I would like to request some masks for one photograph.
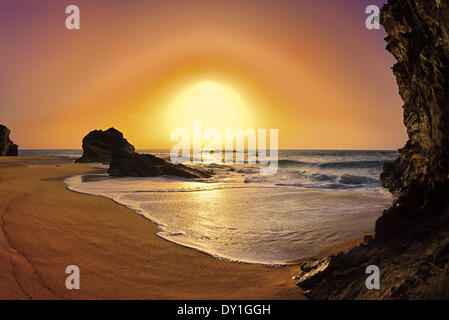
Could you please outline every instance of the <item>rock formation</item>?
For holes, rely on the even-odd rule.
[[[124,138],[122,133],[114,128],[111,128],[105,131],[99,130],[91,131],[83,140],[83,153],[82,157],[76,160],[77,163],[109,163],[110,165],[108,172],[111,176],[124,177],[152,177],[164,175],[168,175],[189,178],[203,178],[210,177],[209,173],[200,171],[183,165],[175,165],[153,155],[136,153],[134,147]]]
[[[124,138],[122,133],[114,128],[111,128],[105,131],[99,130],[92,131],[83,138],[82,149],[83,147],[83,153],[82,157],[76,160],[77,163],[107,163],[111,162],[113,152],[117,152],[121,151],[127,153],[134,152],[135,148]]]
[[[18,156],[18,145],[13,143],[10,139],[10,137],[9,139],[10,131],[6,126],[0,125],[0,156]]]
[[[381,22],[387,33],[387,48],[398,61],[393,68],[404,104],[404,123],[407,128],[409,140],[394,163],[385,165],[381,178],[383,186],[390,190],[394,197],[394,204],[376,221],[375,236],[357,248],[319,260],[310,260],[301,265],[302,272],[295,278],[307,296],[313,299],[449,299],[449,293],[449,150],[449,0],[389,0],[381,11]],[[368,276],[365,272],[368,265],[378,265],[381,273],[380,290],[366,290],[365,281]]]
[[[207,173],[182,165],[175,165],[153,155],[149,154],[140,154],[133,152],[116,152],[113,156],[108,173],[113,176],[122,177],[128,176],[131,177],[151,177],[165,175],[175,176],[187,178],[205,178],[211,176]]]
[[[449,187],[449,19],[448,1],[401,1],[395,0],[383,7],[381,21],[387,33],[387,50],[391,52],[398,61],[392,69],[397,79],[400,94],[404,102],[404,123],[407,128],[409,139],[406,145],[400,152],[400,157],[392,164],[387,164],[381,177],[383,186],[390,190],[395,197],[395,211],[387,214],[377,222],[376,230],[378,236],[388,235],[404,229],[403,225],[409,224],[411,215],[414,215],[413,220],[420,220],[439,211],[446,204]]]

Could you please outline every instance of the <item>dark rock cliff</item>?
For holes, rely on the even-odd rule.
[[[389,0],[381,11],[381,22],[387,33],[387,49],[398,60],[393,69],[404,104],[404,123],[407,128],[409,140],[394,163],[385,165],[381,178],[383,186],[391,191],[394,197],[394,204],[376,222],[375,237],[358,247],[320,260],[311,260],[303,264],[301,273],[296,277],[297,283],[309,298],[317,299],[449,299],[449,211],[447,206],[449,199],[449,6],[449,0]],[[380,290],[368,290],[364,283],[368,276],[365,272],[368,265],[378,265],[381,275]]]
[[[0,125],[0,156],[18,156],[18,145],[13,143],[14,142],[9,139],[10,131],[6,126]]]
[[[413,220],[420,220],[440,210],[447,203],[449,166],[449,9],[447,0],[435,1],[414,1],[392,0],[382,8],[381,22],[387,33],[387,49],[398,60],[393,69],[399,88],[400,95],[404,101],[404,123],[407,128],[409,139],[406,145],[400,152],[400,157],[396,162],[385,166],[381,179],[384,186],[392,192],[395,197],[394,209],[378,221],[376,228],[377,236],[386,236],[402,229],[413,214]]]
[[[108,171],[111,176],[122,177],[152,177],[164,175],[174,176],[186,178],[206,178],[211,177],[209,173],[198,170],[179,164],[175,165],[153,155],[149,154],[141,154],[134,152],[129,153],[127,152],[115,152]]]
[[[83,138],[83,153],[82,157],[76,160],[77,163],[109,163],[110,165],[108,172],[111,176],[122,177],[152,177],[166,175],[188,178],[205,178],[210,177],[209,173],[194,169],[180,164],[176,165],[150,154],[140,154],[135,152],[135,148],[126,140],[121,132],[113,128],[111,128],[105,131],[99,130],[92,131]]]
[[[82,149],[83,147],[83,153],[82,157],[76,160],[77,163],[109,163],[112,159],[113,152],[121,151],[124,152],[134,152],[135,148],[124,138],[122,133],[114,128],[111,128],[105,131],[99,130],[92,131],[83,138]]]

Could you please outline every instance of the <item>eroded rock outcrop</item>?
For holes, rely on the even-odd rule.
[[[376,223],[377,236],[387,236],[394,232],[400,231],[411,221],[421,220],[441,210],[448,201],[449,176],[449,9],[447,0],[435,1],[408,1],[394,0],[383,7],[381,21],[387,33],[387,50],[391,52],[398,61],[392,69],[397,79],[400,94],[404,102],[404,123],[407,128],[409,139],[396,162],[385,166],[381,179],[384,186],[392,192],[395,197],[394,210],[392,210]]]
[[[113,152],[119,152],[130,153],[135,151],[135,148],[124,138],[122,133],[114,128],[111,128],[105,131],[101,130],[95,130],[91,132],[83,138],[82,149],[83,147],[83,153],[82,157],[76,160],[77,163],[107,163],[111,162]]]
[[[175,165],[153,155],[149,154],[140,154],[133,152],[115,152],[113,156],[108,173],[113,176],[122,177],[128,176],[131,177],[152,177],[166,175],[188,178],[206,178],[211,176],[208,173],[179,164]]]
[[[10,130],[5,126],[4,125],[0,125],[0,156],[18,156],[18,145],[13,143],[14,142],[10,140],[9,134],[10,136]]]
[[[194,169],[180,164],[176,165],[150,154],[140,154],[135,152],[135,148],[124,138],[122,133],[114,128],[111,128],[105,131],[99,130],[91,131],[83,140],[83,153],[82,157],[76,160],[77,163],[109,163],[110,165],[108,172],[111,176],[122,177],[152,177],[166,175],[188,178],[205,178],[210,177],[209,173]]]
[[[409,140],[404,148],[400,150],[400,156],[394,163],[385,165],[381,178],[383,186],[390,190],[394,196],[394,204],[376,222],[375,237],[345,253],[341,253],[319,260],[308,261],[302,265],[302,271],[296,278],[298,285],[305,290],[306,295],[313,299],[449,299],[449,183],[448,179],[449,171],[449,0],[391,0],[382,8],[381,22],[387,33],[387,49],[398,59],[393,69],[404,104],[404,122],[407,128]],[[381,273],[380,290],[367,290],[365,283],[367,276],[365,268],[370,265],[379,266]]]

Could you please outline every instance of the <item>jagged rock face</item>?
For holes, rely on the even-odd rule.
[[[114,152],[108,173],[112,176],[123,177],[129,176],[130,177],[152,177],[166,175],[188,178],[203,178],[210,177],[210,174],[182,165],[175,165],[153,155],[147,154],[140,154],[133,152],[132,153],[126,152]]]
[[[390,190],[396,198],[394,208],[386,213],[377,223],[376,231],[379,236],[395,232],[400,225],[404,229],[404,219],[419,219],[437,211],[447,203],[449,186],[448,178],[449,172],[449,0],[410,1],[406,0],[391,0],[382,8],[381,22],[387,33],[387,50],[391,52],[398,61],[393,68],[399,88],[399,92],[404,102],[404,123],[407,128],[409,140],[404,148],[400,151],[400,157],[392,164],[386,164],[381,178],[383,186]]]
[[[390,0],[382,9],[381,21],[387,33],[387,48],[396,58],[398,62],[393,68],[404,104],[404,122],[408,130],[409,140],[394,163],[385,165],[381,179],[383,185],[393,193],[395,200],[393,207],[385,211],[376,223],[375,238],[344,253],[340,253],[317,261],[307,261],[301,267],[301,272],[295,279],[308,297],[314,299],[449,299],[449,189],[448,185],[449,163],[449,0]],[[380,267],[381,278],[379,290],[369,290],[365,287],[366,269],[370,264]]]
[[[152,177],[166,175],[188,178],[203,178],[210,177],[209,173],[204,172],[182,165],[175,165],[155,156],[148,154],[140,154],[135,152],[135,148],[124,138],[122,133],[114,128],[111,128],[105,131],[99,130],[91,131],[83,140],[83,156],[75,161],[79,163],[109,163],[110,165],[108,172],[111,176],[122,177]]]
[[[0,156],[18,156],[18,145],[15,144],[9,139],[10,131],[6,126],[0,125]]]
[[[111,162],[113,152],[121,152],[130,153],[135,151],[135,148],[124,138],[122,133],[114,128],[111,128],[105,131],[99,130],[92,131],[83,138],[83,156],[74,162],[83,163],[107,163]]]

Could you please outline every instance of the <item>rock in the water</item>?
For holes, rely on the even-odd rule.
[[[209,173],[200,171],[183,165],[175,165],[155,156],[148,154],[140,154],[135,152],[135,148],[124,138],[122,133],[114,128],[111,128],[105,131],[99,130],[91,131],[83,140],[83,156],[75,161],[79,163],[93,163],[98,162],[111,164],[108,172],[111,176],[122,177],[152,177],[166,175],[188,178],[205,178],[210,177]]]
[[[107,163],[111,162],[113,152],[121,152],[130,153],[135,151],[135,148],[124,138],[122,133],[114,128],[111,128],[105,131],[99,130],[92,131],[84,137],[82,146],[83,148],[83,156],[74,162],[83,163]]]
[[[298,285],[305,290],[308,297],[314,299],[449,299],[449,220],[449,52],[449,0],[391,0],[382,8],[381,22],[387,33],[387,49],[394,55],[398,62],[393,68],[404,104],[404,122],[408,131],[409,140],[404,148],[400,150],[400,158],[393,163],[385,165],[381,178],[383,186],[390,190],[395,198],[393,207],[385,211],[376,223],[375,237],[365,244],[318,262],[308,263],[296,278]],[[371,265],[379,266],[380,272],[380,290],[368,290],[365,284],[367,279],[366,268]]]
[[[329,266],[331,261],[331,257],[327,257],[321,260],[307,261],[301,264],[301,273],[294,279],[297,280],[296,284],[301,286],[301,287],[306,289],[311,288],[322,278],[329,272]]]
[[[108,173],[113,176],[122,177],[152,177],[166,175],[188,178],[206,178],[211,176],[207,173],[182,165],[175,165],[153,155],[147,154],[140,154],[133,152],[114,152]]]
[[[0,125],[0,156],[18,156],[18,145],[13,143],[14,142],[9,139],[10,131],[6,126]]]

